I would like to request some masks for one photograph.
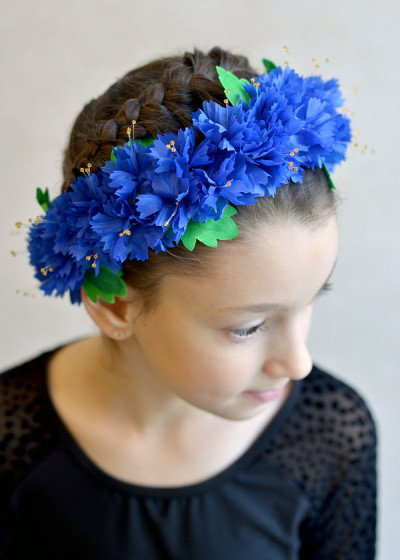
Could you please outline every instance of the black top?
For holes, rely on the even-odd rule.
[[[46,365],[55,350],[0,375],[0,559],[25,560],[35,556],[43,560],[270,560],[319,559],[328,560],[373,559],[375,550],[376,492],[376,437],[373,419],[361,397],[344,383],[315,367],[305,380],[294,382],[290,396],[274,420],[242,456],[226,469],[206,481],[187,486],[165,488],[147,487],[123,482],[105,473],[92,462],[70,434],[51,403],[46,384]]]

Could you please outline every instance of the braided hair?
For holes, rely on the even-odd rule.
[[[257,73],[250,67],[246,58],[242,56],[236,56],[216,47],[205,55],[199,50],[179,56],[165,58],[150,63],[128,73],[109,88],[104,94],[88,103],[76,119],[71,134],[69,145],[66,150],[63,168],[64,174],[63,191],[68,190],[70,184],[75,181],[80,174],[80,169],[90,163],[94,173],[110,158],[111,150],[117,145],[123,145],[127,140],[127,130],[135,120],[134,137],[143,139],[168,132],[175,132],[192,124],[192,113],[201,107],[203,102],[211,100],[221,104],[226,96],[217,76],[216,66],[222,66],[239,77],[249,79]]]

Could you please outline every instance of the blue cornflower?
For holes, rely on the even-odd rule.
[[[80,289],[89,270],[94,268],[96,278],[106,266],[116,275],[126,260],[144,260],[148,258],[148,250],[164,251],[178,243],[191,222],[205,223],[209,220],[221,220],[229,203],[240,205],[255,204],[259,196],[274,196],[277,189],[291,181],[301,182],[305,169],[326,166],[330,170],[345,157],[346,146],[351,139],[349,119],[336,110],[343,102],[336,79],[324,82],[318,77],[303,78],[287,67],[275,69],[254,79],[252,84],[244,84],[248,102],[239,101],[233,106],[206,102],[193,115],[193,126],[171,133],[160,135],[151,146],[147,147],[132,140],[114,149],[110,160],[95,175],[88,171],[73,184],[70,191],[59,196],[50,204],[45,217],[31,227],[28,246],[31,260],[43,291],[49,295],[54,292],[58,297],[69,291],[72,302],[80,302]]]
[[[169,233],[169,240],[178,240],[185,231],[188,223],[193,218],[202,199],[202,181],[208,181],[205,176],[196,172],[193,168],[197,165],[204,165],[208,160],[208,153],[200,147],[196,150],[195,145],[196,131],[192,126],[183,130],[179,130],[177,134],[167,133],[154,140],[154,146],[148,149],[151,156],[151,168],[146,172],[150,179],[150,184],[143,194],[138,194],[136,206],[140,221],[147,220],[149,224],[159,226],[165,231],[172,229]]]
[[[315,76],[304,78],[295,73],[291,68],[287,67],[283,69],[278,67],[267,74],[260,75],[256,79],[260,84],[259,90],[267,92],[275,91],[281,96],[281,100],[278,104],[282,110],[284,106],[282,98],[286,99],[286,106],[290,113],[290,119],[288,120],[289,113],[281,110],[281,121],[288,133],[292,151],[295,146],[299,151],[293,165],[297,164],[308,168],[321,167],[323,163],[330,169],[344,159],[347,146],[351,139],[350,123],[347,117],[337,112],[337,107],[342,106],[343,100],[337,80],[333,79],[324,83],[320,77]],[[245,89],[250,95],[250,106],[257,105],[258,89],[251,85],[244,85]],[[271,109],[266,107],[267,112]]]
[[[32,225],[29,233],[28,244],[28,249],[30,253],[30,261],[36,270],[35,277],[41,281],[41,288],[47,295],[51,295],[55,290],[57,296],[63,296],[66,291],[70,291],[71,302],[80,302],[80,290],[85,274],[89,268],[94,268],[97,276],[102,266],[108,266],[114,273],[122,267],[101,249],[102,242],[100,237],[94,233],[90,225],[90,217],[102,208],[107,199],[106,191],[102,187],[104,176],[101,170],[96,174],[80,177],[71,186],[71,191],[62,194],[55,198],[50,205],[45,217],[39,220],[38,225]]]

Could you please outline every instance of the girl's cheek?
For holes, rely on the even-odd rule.
[[[311,304],[305,309],[304,314],[302,319],[303,323],[303,331],[305,340],[307,339],[310,331],[312,319],[312,304]]]

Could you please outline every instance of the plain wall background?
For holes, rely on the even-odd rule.
[[[199,47],[205,51],[215,45],[248,55],[253,65],[261,72],[263,56],[283,65],[285,60],[301,74],[321,73],[324,79],[339,77],[357,136],[358,147],[350,147],[348,161],[339,168],[333,177],[343,202],[340,209],[341,243],[339,259],[333,279],[334,291],[317,302],[310,344],[315,361],[353,386],[365,397],[375,416],[380,436],[378,560],[397,560],[400,490],[397,470],[400,458],[398,439],[400,379],[399,324],[399,221],[400,193],[397,178],[399,117],[396,102],[400,99],[398,66],[400,9],[397,0],[374,2],[363,0],[307,0],[302,2],[267,0],[180,0],[135,2],[124,0],[15,0],[11,3],[2,0],[1,47],[1,236],[2,273],[1,278],[0,370],[57,345],[96,332],[83,310],[65,301],[40,295],[24,250],[24,230],[18,234],[13,222],[35,216],[40,210],[35,200],[36,187],[49,187],[51,198],[58,194],[61,181],[62,154],[73,119],[86,101],[100,94],[116,79],[134,67],[153,58]],[[9,251],[23,251],[14,259]],[[285,56],[283,46],[289,46],[290,56]],[[321,66],[316,70],[312,58]]]

